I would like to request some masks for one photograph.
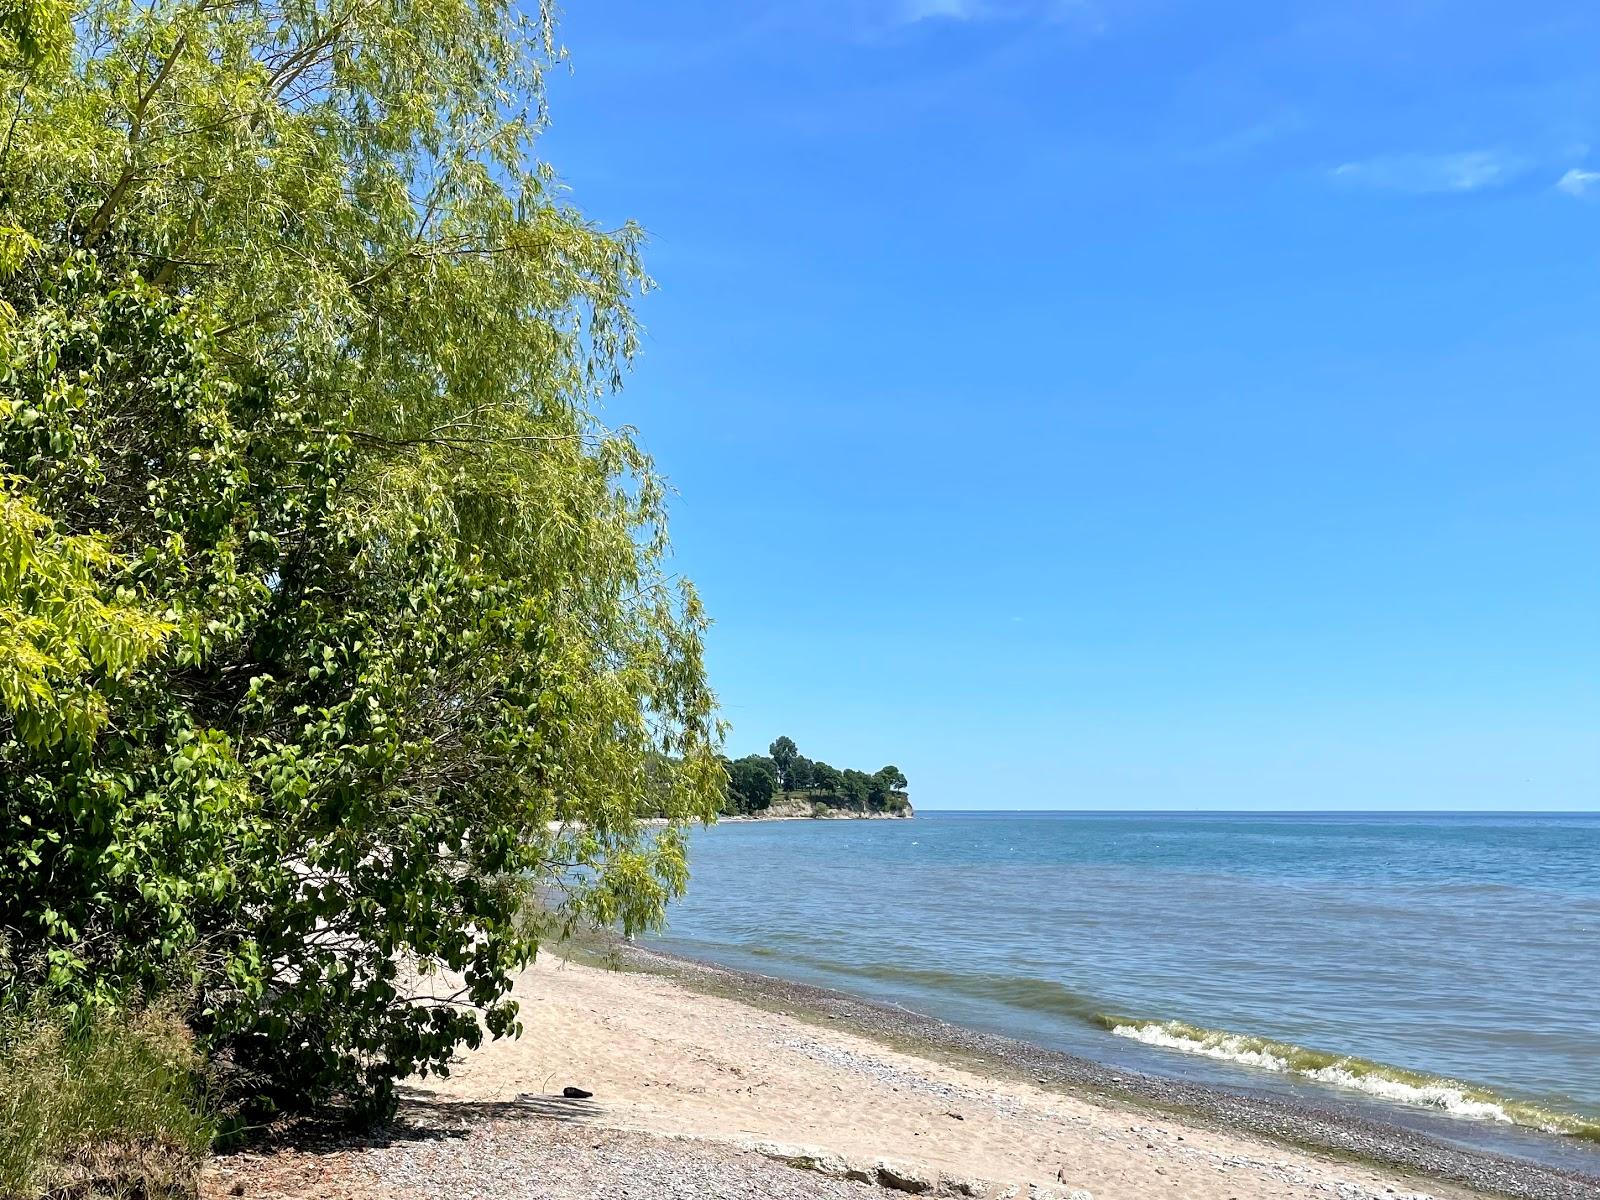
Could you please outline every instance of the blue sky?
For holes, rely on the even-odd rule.
[[[607,417],[635,424],[680,493],[673,513],[676,554],[716,617],[708,658],[739,755],[783,733],[836,766],[901,765],[921,807],[1256,808],[1600,808],[1600,9],[1592,4],[1387,0],[1180,3],[1173,0],[747,0],[723,3],[573,3],[561,27],[573,65],[551,82],[554,125],[540,148],[597,221],[640,220],[660,289],[642,305],[649,336],[631,382]]]

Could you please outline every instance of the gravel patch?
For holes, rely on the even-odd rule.
[[[441,1122],[424,1114],[412,1114],[387,1133],[365,1137],[331,1137],[308,1144],[282,1144],[269,1151],[220,1156],[208,1168],[201,1192],[202,1200],[244,1196],[260,1200],[732,1200],[883,1200],[877,1187],[796,1169],[765,1155],[720,1144],[593,1127],[543,1116],[494,1116]]]

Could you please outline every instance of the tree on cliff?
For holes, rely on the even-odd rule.
[[[895,766],[889,765],[882,768],[876,773],[876,777],[880,779],[886,788],[893,790],[904,790],[908,785],[908,781],[903,773]]]
[[[0,926],[31,952],[0,963],[0,1000],[45,999],[79,1012],[178,984],[198,1033],[262,1093],[290,1103],[343,1091],[382,1107],[397,1076],[444,1067],[459,1044],[517,1029],[510,979],[535,954],[541,930],[521,919],[527,883],[547,884],[564,912],[640,928],[686,883],[682,822],[712,815],[723,794],[697,597],[665,571],[664,487],[632,435],[600,424],[594,401],[619,382],[635,344],[632,302],[645,287],[637,229],[600,230],[571,208],[532,152],[543,109],[542,72],[558,59],[547,15],[497,0],[52,2],[12,6],[0,20],[0,82],[10,114],[0,156],[0,816],[10,843],[0,866]],[[645,838],[636,815],[647,807],[674,824]]]
[[[825,805],[839,799],[850,807],[883,811],[908,807],[902,793],[908,785],[905,775],[895,765],[885,766],[872,775],[853,769],[839,770],[822,761],[813,761],[800,754],[792,739],[780,736],[770,744],[771,757],[752,755],[733,763],[723,762],[728,779],[726,800],[733,811],[748,812],[769,806],[772,790],[814,789],[822,794],[813,798]],[[757,776],[765,776],[769,787]]]
[[[894,807],[894,793],[906,787],[908,781],[896,766],[885,766],[869,778],[867,788],[867,801],[871,808],[881,811]]]
[[[769,754],[777,769],[779,786],[786,791],[791,790],[795,786],[792,780],[791,769],[798,752],[795,742],[787,736],[780,736],[769,745]]]
[[[730,764],[728,768],[728,789],[733,811],[747,813],[762,810],[769,806],[777,786],[777,774],[771,759],[751,755]]]
[[[857,769],[847,768],[842,773],[839,794],[852,804],[859,807],[865,807],[868,803],[872,787],[872,778]]]
[[[786,775],[789,790],[805,789],[815,786],[815,765],[812,760],[798,753],[790,762]]]

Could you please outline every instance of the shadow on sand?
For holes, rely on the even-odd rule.
[[[464,1125],[483,1119],[520,1119],[537,1118],[582,1123],[593,1121],[604,1110],[591,1098],[570,1098],[555,1094],[522,1093],[510,1100],[460,1101],[444,1099],[416,1089],[400,1088],[399,1120],[424,1124],[457,1121]]]
[[[594,1121],[604,1110],[592,1099],[565,1097],[557,1094],[525,1093],[506,1100],[449,1100],[419,1089],[400,1087],[398,1111],[392,1120],[380,1125],[361,1124],[332,1115],[284,1120],[225,1152],[249,1155],[287,1151],[309,1156],[379,1148],[401,1143],[452,1140],[467,1137],[477,1125],[489,1121],[548,1120],[582,1124]]]

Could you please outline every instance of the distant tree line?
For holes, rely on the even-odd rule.
[[[736,760],[722,760],[728,777],[723,811],[736,814],[752,814],[768,809],[777,794],[802,794],[806,799],[825,804],[869,811],[891,811],[909,807],[905,791],[909,782],[897,766],[888,765],[871,774],[852,768],[840,769],[800,754],[794,740],[784,735],[771,742],[767,756],[752,754]]]

